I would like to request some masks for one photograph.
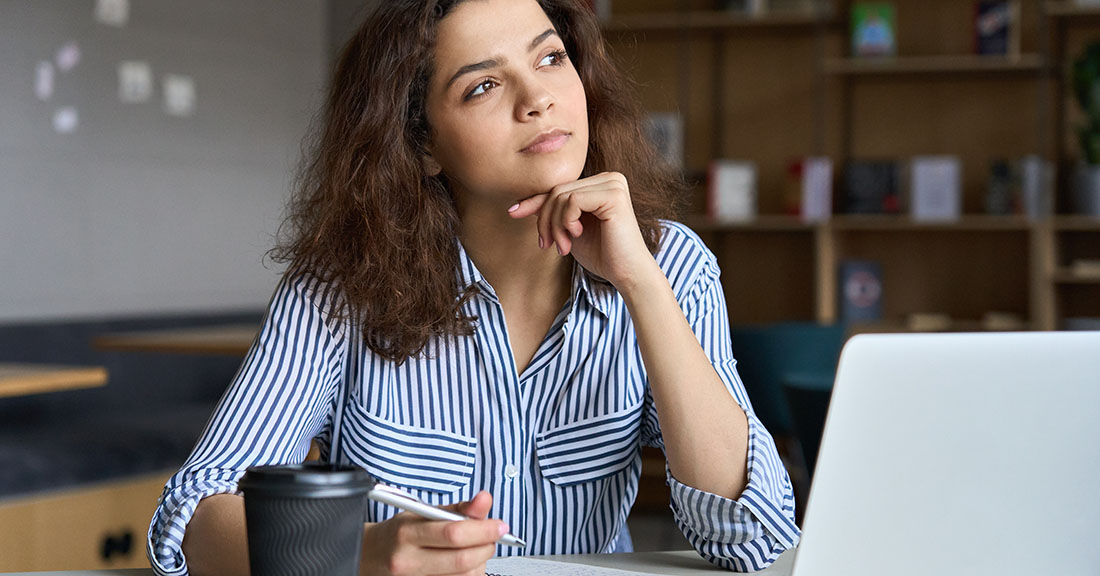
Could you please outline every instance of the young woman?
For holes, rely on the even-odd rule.
[[[744,571],[762,568],[798,541],[790,483],[770,437],[753,414],[731,357],[726,308],[715,258],[689,229],[667,220],[678,187],[645,142],[631,88],[608,58],[597,23],[581,0],[385,0],[346,46],[336,70],[320,139],[292,207],[285,240],[275,254],[290,264],[256,341],[184,467],[169,482],[149,530],[149,554],[159,574],[238,574],[247,572],[243,509],[236,482],[248,466],[302,461],[316,436],[323,457],[362,466],[377,478],[471,517],[456,523],[425,520],[373,502],[369,507],[361,560],[363,574],[481,574],[490,556],[520,552],[494,544],[508,530],[529,543],[523,554],[561,554],[629,551],[625,522],[638,489],[641,444],[664,449],[675,521],[700,554],[717,565]]]

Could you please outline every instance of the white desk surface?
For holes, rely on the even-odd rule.
[[[675,551],[673,552],[649,552],[625,554],[606,554],[542,557],[547,559],[620,569],[667,575],[722,574],[732,574],[711,565],[698,556],[694,551]],[[148,576],[153,574],[152,569],[67,571],[53,572],[9,573],[14,576]],[[794,553],[788,552],[780,557],[772,567],[754,574],[768,576],[789,576],[793,565]]]

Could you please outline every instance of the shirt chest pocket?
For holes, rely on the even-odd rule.
[[[636,458],[639,448],[642,401],[621,411],[574,422],[540,432],[536,437],[536,450],[539,466],[544,477],[557,486],[570,486],[597,480],[611,476],[627,468]]]
[[[370,474],[383,483],[427,492],[448,493],[455,492],[469,485],[474,471],[477,442],[475,438],[431,428],[404,425],[368,414],[358,403],[353,401],[346,425],[346,449],[353,459],[361,463]]]

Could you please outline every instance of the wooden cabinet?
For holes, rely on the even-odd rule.
[[[145,546],[148,526],[165,482],[172,471],[110,483],[23,498],[0,501],[0,572],[149,567]]]
[[[1100,9],[1039,0],[1021,0],[1020,54],[1003,57],[973,56],[973,3],[950,0],[891,0],[897,11],[897,57],[884,60],[853,59],[848,53],[850,0],[820,1],[808,12],[739,16],[715,9],[720,2],[708,0],[638,0],[614,3],[615,15],[604,27],[615,56],[639,82],[644,106],[651,111],[678,111],[684,119],[686,176],[695,183],[694,213],[705,211],[705,170],[714,158],[750,159],[758,166],[759,218],[746,224],[718,224],[696,215],[687,220],[719,256],[732,323],[837,320],[837,267],[843,259],[873,259],[882,265],[884,320],[869,330],[909,330],[913,316],[946,314],[953,320],[949,329],[972,330],[1016,324],[1021,329],[1062,329],[1066,317],[1100,317],[1100,280],[1073,268],[1075,260],[1100,258],[1100,219],[1054,215],[1036,219],[983,213],[992,160],[1035,155],[1048,159],[1064,174],[1073,154],[1073,110],[1063,86],[1066,61],[1088,40],[1100,39]],[[789,162],[806,155],[830,156],[838,177],[846,159],[906,158],[935,154],[957,155],[963,167],[963,218],[944,224],[923,224],[902,216],[835,216],[828,223],[806,224],[791,214]],[[1068,178],[1059,178],[1051,205],[1063,210]]]

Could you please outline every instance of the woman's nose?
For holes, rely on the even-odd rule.
[[[541,117],[555,105],[554,95],[546,87],[536,80],[528,80],[524,85],[517,103],[517,114],[519,122]]]

